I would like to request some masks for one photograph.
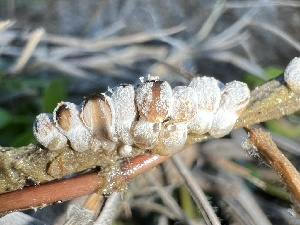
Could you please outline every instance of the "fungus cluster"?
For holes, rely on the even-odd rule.
[[[224,85],[213,77],[194,77],[188,86],[177,86],[172,89],[168,82],[150,78],[136,87],[132,85],[121,85],[113,89],[111,95],[101,94],[95,94],[88,97],[79,105],[68,102],[60,102],[54,110],[53,114],[43,113],[37,116],[33,128],[34,134],[39,143],[50,150],[57,150],[69,147],[76,151],[81,152],[88,150],[118,151],[122,155],[129,155],[133,148],[148,150],[155,149],[156,153],[163,155],[173,154],[182,149],[190,133],[201,135],[208,133],[210,136],[218,138],[227,135],[233,128],[236,121],[249,102],[250,92],[246,84],[238,81],[233,81]]]

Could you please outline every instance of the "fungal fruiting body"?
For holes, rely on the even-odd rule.
[[[238,81],[234,81],[229,83],[228,83],[222,88],[221,95],[221,99],[219,107],[213,117],[212,124],[211,129],[210,127],[209,133],[211,136],[216,138],[221,137],[229,133],[233,128],[235,123],[239,116],[249,103],[250,97],[250,90],[246,84]]]
[[[189,121],[193,119],[196,115],[197,114],[198,102],[198,98],[196,92],[190,87],[182,86],[178,86],[173,89],[173,96],[174,100],[172,113],[170,119],[177,122],[182,121]]]
[[[136,93],[136,102],[139,113],[140,116],[146,118],[150,122],[162,122],[170,115],[172,107],[173,102],[172,89],[166,81],[162,81],[150,80],[143,83],[137,88]]]
[[[40,113],[36,118],[35,122],[33,126],[33,132],[39,143],[48,148],[52,150],[58,150],[63,148],[67,146],[67,141],[68,141],[67,137],[62,134],[57,128],[54,124],[51,114],[44,113]]]
[[[91,136],[89,131],[80,118],[80,113],[77,105],[73,103],[67,102],[60,102],[54,110],[53,115],[54,121],[56,126],[61,133],[66,136],[70,143],[70,146],[76,151],[82,152],[87,150],[90,148],[91,140]]]
[[[88,150],[117,151],[119,155],[125,157],[131,154],[133,149],[139,149],[143,151],[151,151],[163,155],[174,154],[183,148],[189,134],[198,135],[208,134],[214,137],[222,137],[230,132],[242,111],[247,107],[250,96],[250,92],[246,84],[236,81],[224,85],[213,77],[201,77],[193,78],[188,86],[178,86],[173,88],[166,82],[150,77],[147,81],[143,82],[136,88],[132,85],[121,85],[111,90],[111,97],[104,94],[95,94],[86,98],[80,106],[67,102],[61,102],[55,109],[52,117],[44,113],[37,116],[34,126],[34,134],[39,142],[50,150],[58,150],[68,146],[75,150],[80,152]]]
[[[284,74],[284,78],[286,82],[292,91],[296,93],[296,94],[300,94],[300,57],[295,57],[288,65],[285,70]]]
[[[100,149],[101,147],[106,150],[112,150],[116,147],[115,142],[117,141],[115,129],[115,113],[112,101],[109,97],[103,94],[98,95],[94,94],[85,99],[82,105],[80,116],[84,124],[88,129],[93,139],[93,143],[92,148],[94,150]]]
[[[120,85],[114,90],[113,91],[112,95],[112,99],[115,111],[116,119],[117,123],[115,125],[116,133],[118,138],[123,144],[128,145],[132,145],[133,143],[133,138],[131,132],[131,127],[137,116],[137,111],[135,103],[135,93],[134,86],[132,85]]]
[[[162,130],[161,130],[159,138],[160,139],[157,146],[156,147],[155,152],[162,155],[171,155],[181,150],[183,147],[186,141],[187,137],[187,123],[183,123],[178,122],[180,123],[167,123],[163,124]]]
[[[198,105],[197,112],[194,119],[189,123],[188,128],[190,130],[197,134],[203,134],[209,132],[211,128],[214,115],[218,108],[220,103],[221,97],[221,91],[219,87],[220,82],[214,78],[210,77],[204,77],[199,77],[192,79],[192,80],[189,86],[195,91],[197,95]]]
[[[139,118],[141,120],[134,122],[132,131],[134,144],[138,147],[142,149],[150,149],[154,148],[158,141],[159,131],[160,133],[161,127],[161,123],[156,123],[150,122],[143,118]]]

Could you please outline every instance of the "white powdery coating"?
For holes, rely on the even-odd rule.
[[[284,78],[286,82],[292,91],[296,93],[296,94],[300,94],[300,59],[299,57],[295,57],[287,66],[284,73]]]
[[[114,105],[115,115],[116,116],[115,121],[116,121],[115,128],[117,136],[119,140],[120,141],[126,145],[131,145],[133,144],[133,140],[130,132],[132,124],[135,119],[137,115],[137,110],[135,104],[135,91],[133,86],[131,85],[128,85],[124,86],[118,86],[114,92],[113,91],[112,98],[111,96]]]
[[[215,113],[219,107],[221,98],[221,91],[219,87],[221,82],[212,77],[208,77],[204,76],[205,77],[201,77],[193,78],[189,86],[197,93],[198,101],[198,108],[197,113],[193,119],[192,119],[188,125],[189,132],[195,133],[200,135],[206,133],[210,130],[212,123],[213,117]]]
[[[150,122],[163,122],[171,113],[173,102],[172,89],[168,83],[164,81],[149,81],[142,84],[136,91],[136,102],[138,110],[141,116],[146,118]]]
[[[239,114],[245,109],[249,102],[250,98],[250,91],[248,87],[245,83],[238,81],[233,81],[231,82],[226,84],[222,90],[222,95],[221,99],[220,108],[222,108],[225,110]]]
[[[79,111],[77,107],[74,103],[67,102],[63,102],[58,104],[53,113],[54,120],[55,124],[61,133],[63,133],[68,139],[72,148],[76,151],[81,152],[85,151],[89,149],[90,149],[91,141],[91,135],[89,131],[83,123],[80,117]],[[66,110],[70,113],[68,117],[60,117],[60,110]],[[69,124],[69,125],[68,129],[63,129],[60,124],[63,124],[61,123],[65,123]]]
[[[196,113],[197,113],[198,101],[197,95],[195,91],[190,87],[182,86],[178,86],[173,89],[173,91],[174,103],[172,112],[171,119],[179,122],[188,121],[195,117]]]
[[[187,137],[187,124],[185,123],[170,123],[168,124],[164,124],[162,129],[160,133],[159,143],[156,149],[157,153],[161,155],[169,155],[174,154],[182,149],[186,141]]]
[[[67,138],[61,133],[59,131],[55,126],[52,119],[52,114],[42,113],[37,116],[33,126],[33,131],[34,135],[39,143],[50,150],[58,150],[63,148],[67,146]]]
[[[132,149],[133,151],[132,146],[128,145],[123,145],[119,147],[118,152],[121,157],[127,157],[131,156],[132,151]]]
[[[224,136],[230,133],[233,128],[235,124],[237,119],[238,119],[238,115],[237,114],[230,111],[228,111],[225,109],[220,108],[216,113],[214,116],[214,117],[211,128],[209,132],[210,135],[215,138],[219,138]]]
[[[153,123],[141,118],[138,122],[134,122],[132,132],[134,142],[135,143],[133,144],[142,149],[151,149],[157,144],[159,133],[161,129],[161,124],[159,123]]]
[[[199,134],[199,135],[207,133],[210,129],[211,128],[214,115],[215,114],[210,111],[202,110],[198,110],[196,114],[192,120],[188,123],[188,129],[190,133],[192,133]]]
[[[190,87],[197,93],[198,101],[198,110],[202,110],[209,111],[213,113],[218,109],[220,103],[221,97],[221,91],[219,87],[220,81],[219,81],[212,77],[204,77],[206,76],[202,77],[193,78],[189,86]]]

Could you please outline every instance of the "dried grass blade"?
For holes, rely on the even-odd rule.
[[[224,51],[222,52],[218,52],[218,54],[212,54],[210,57],[217,61],[228,62],[248,72],[252,74],[254,74],[261,78],[265,80],[266,78],[265,74],[264,74],[263,70],[258,64],[254,63],[247,59],[240,56],[229,51]]]
[[[271,223],[256,201],[252,193],[251,192],[243,183],[239,178],[229,173],[225,172],[221,176],[223,175],[224,179],[229,186],[225,184],[221,186],[220,184],[219,189],[226,188],[224,187],[230,188],[227,193],[231,193],[234,197],[235,201],[236,201],[241,205],[243,209],[242,211],[246,212],[247,216],[253,222],[248,224],[265,225],[271,225]],[[239,215],[241,215],[245,214],[245,213],[240,212]],[[231,198],[233,197],[226,196],[226,198]],[[236,210],[241,211],[241,208]],[[243,220],[242,215],[241,217]]]
[[[188,188],[193,197],[194,200],[198,206],[202,213],[207,224],[212,225],[219,225],[221,224],[218,218],[209,202],[201,188],[200,188],[194,180],[196,179],[193,176],[190,171],[182,161],[179,156],[175,155],[172,157],[172,161],[180,173],[182,177],[185,181]]]
[[[171,195],[163,188],[161,186],[151,175],[145,174],[147,180],[154,185],[155,185],[157,194],[158,194],[164,203],[176,216],[176,218],[182,221],[184,221],[185,224],[192,224],[187,217],[180,207]]]
[[[115,192],[111,194],[105,203],[98,218],[95,222],[94,225],[110,225],[112,224],[117,212],[120,208],[119,209],[119,204],[121,200],[121,193],[119,192]]]
[[[16,74],[20,72],[26,64],[36,48],[38,44],[41,40],[45,32],[46,31],[42,28],[38,28],[40,29],[36,29],[31,35],[21,55],[18,59],[16,63],[14,64],[10,70],[10,71],[12,74]]]
[[[292,46],[298,51],[300,51],[300,43],[287,33],[282,30],[281,30],[276,27],[266,23],[259,22],[259,23],[252,21],[249,23],[252,25],[254,25],[269,31],[276,35],[288,43]]]
[[[210,33],[212,29],[220,17],[222,15],[226,0],[218,0],[214,5],[213,11],[211,12],[209,16],[196,35],[197,41],[200,42],[204,40]]]
[[[16,21],[7,20],[5,21],[0,21],[0,31],[6,30],[8,28],[12,26],[15,22]]]

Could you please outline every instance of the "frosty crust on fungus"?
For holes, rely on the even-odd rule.
[[[33,126],[33,132],[39,143],[43,145],[43,146],[52,150],[58,150],[63,148],[67,146],[67,138],[61,133],[59,131],[55,126],[52,117],[52,115],[47,113],[42,113],[37,116]]]
[[[209,133],[213,137],[222,137],[231,131],[237,119],[249,102],[250,92],[246,84],[236,81],[230,82],[220,89],[221,84],[218,80],[208,77],[201,77],[193,78],[189,86],[178,86],[172,89],[167,82],[149,77],[148,81],[144,82],[136,89],[131,85],[121,85],[112,90],[112,97],[102,94],[95,94],[88,97],[84,100],[80,107],[68,102],[60,102],[53,112],[53,119],[47,114],[43,113],[37,116],[34,126],[34,134],[39,142],[50,150],[62,149],[69,144],[74,151],[98,150],[117,151],[120,156],[129,156],[134,148],[139,148],[142,152],[147,149],[162,155],[174,154],[184,146],[188,133],[199,134]]]
[[[189,121],[194,118],[197,113],[198,101],[197,95],[195,91],[190,87],[184,86],[178,86],[173,89],[173,96],[174,100],[171,118],[171,120],[179,122],[182,122]]]
[[[185,143],[187,138],[188,128],[187,126],[188,122],[194,118],[197,112],[198,104],[198,100],[196,92],[190,87],[182,86],[178,86],[173,89],[173,95],[174,101],[172,111],[172,115],[170,116],[170,120],[163,123],[161,130],[159,134],[159,139],[158,144],[155,148],[155,153],[162,155],[168,155],[173,154],[181,150]]]
[[[77,107],[74,103],[66,102],[62,102],[58,104],[53,113],[53,116],[55,124],[58,128],[61,133],[67,137],[73,150],[80,152],[86,151],[90,148],[91,138],[91,134],[81,120],[79,115],[79,111]]]
[[[245,83],[237,81],[232,81],[234,82],[227,83],[222,90],[222,94],[221,99],[220,106],[213,118],[212,125],[209,133],[211,136],[216,138],[224,136],[230,132],[233,128],[238,118],[242,112],[248,104],[250,99],[250,91],[248,87]]]
[[[163,124],[163,126],[159,136],[159,142],[157,146],[155,148],[155,152],[161,155],[167,155],[174,154],[182,149],[186,141],[187,137],[187,131],[188,131],[187,127],[187,123],[170,123],[166,122],[168,123]]]
[[[120,142],[121,142],[126,145],[132,145],[133,143],[133,139],[131,133],[131,127],[137,116],[137,111],[135,103],[135,91],[133,85],[120,85],[114,89],[111,97],[113,102],[116,118],[117,123],[116,123],[115,127],[117,136]]]
[[[287,66],[284,73],[284,78],[290,89],[297,94],[300,94],[300,59],[299,57],[295,57]]]
[[[170,115],[173,102],[172,90],[169,84],[165,81],[150,80],[143,83],[137,88],[136,93],[136,102],[139,113],[140,116],[146,118],[150,122],[162,122]]]
[[[115,142],[117,142],[115,131],[115,113],[113,104],[111,98],[103,94],[95,94],[86,98],[82,105],[80,116],[84,124],[90,132],[92,137],[92,144],[91,149],[96,150],[103,148],[103,149],[108,151],[113,150],[116,146]]]
[[[134,122],[132,130],[134,145],[142,149],[151,149],[157,144],[158,140],[159,133],[161,129],[161,123],[155,123],[147,121],[144,117],[139,119],[141,120]]]
[[[160,81],[156,78],[157,79],[151,79],[151,77],[148,77],[148,81],[142,83],[137,89],[135,95],[135,100],[139,114],[139,120],[134,123],[132,129],[134,145],[142,149],[151,149],[157,144],[158,140],[159,133],[161,129],[161,123],[170,115],[172,111],[173,101],[173,94],[172,89],[169,84],[165,81]]]
[[[133,85],[126,84],[122,84],[113,89],[111,98],[113,103],[115,112],[116,120],[115,129],[117,137],[120,143],[118,150],[119,155],[125,157],[131,155],[133,142],[134,143],[131,130],[133,122],[137,119],[137,111],[135,103],[135,91]]]
[[[219,85],[222,83],[214,78],[204,76],[202,77],[193,78],[189,86],[196,92],[198,100],[198,106],[197,113],[193,120],[189,123],[188,127],[189,131],[200,135],[209,132],[213,121],[213,117],[219,106],[221,98],[221,91]]]

